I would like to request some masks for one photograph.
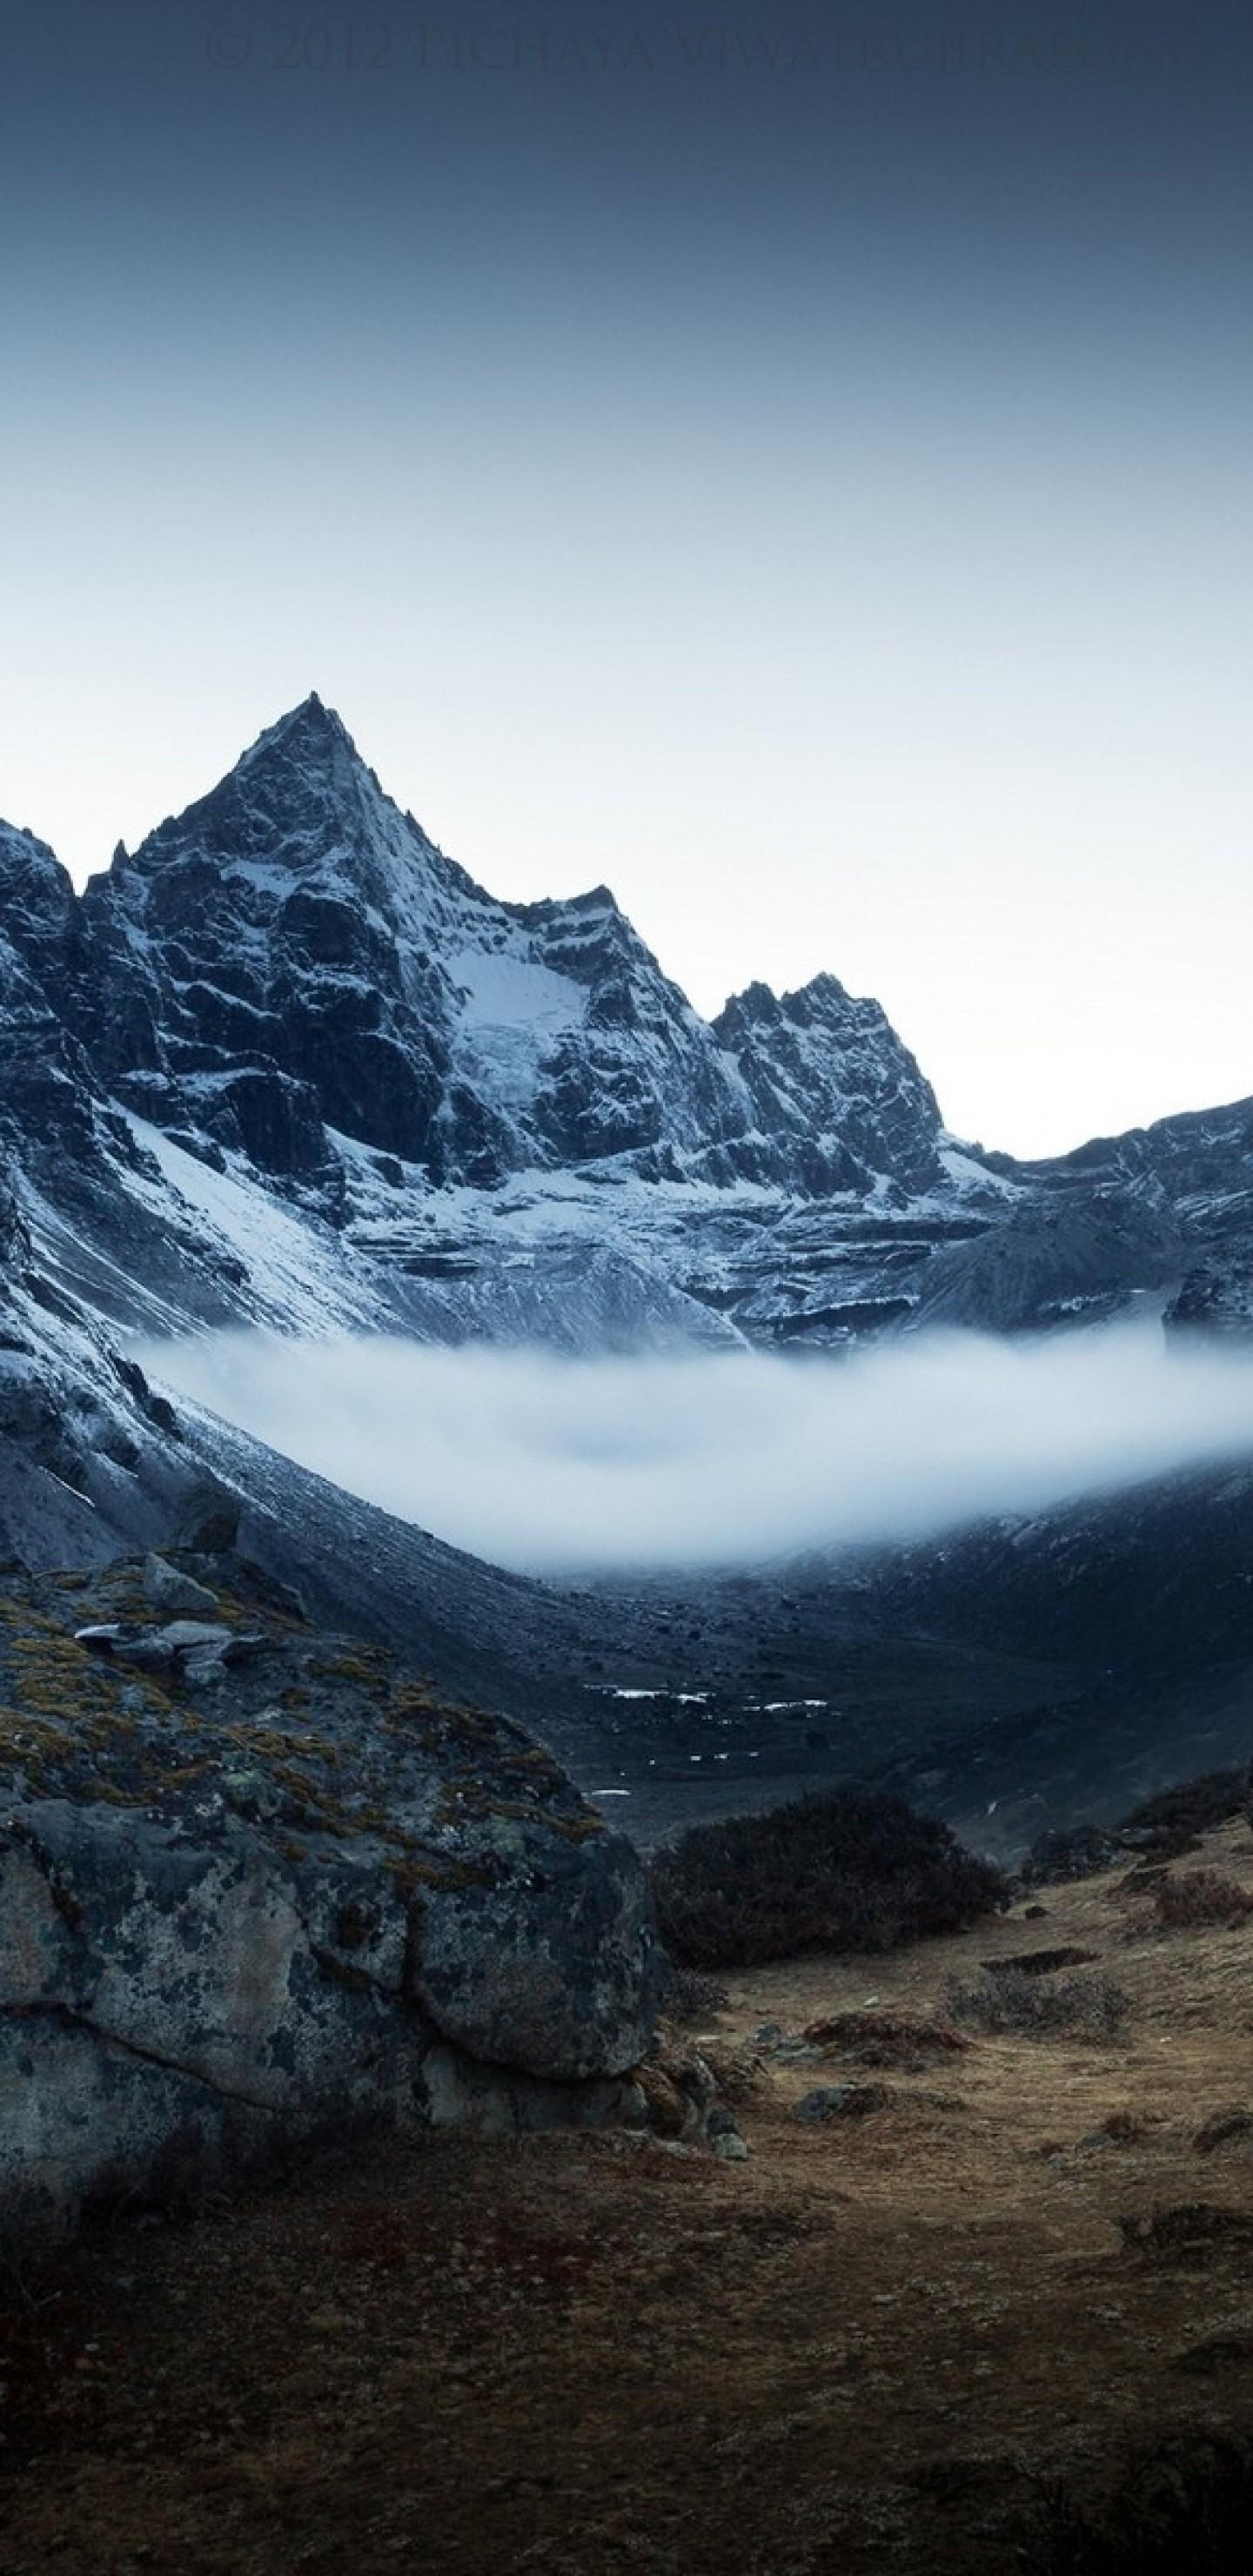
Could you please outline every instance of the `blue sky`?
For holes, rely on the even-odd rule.
[[[0,101],[0,327],[4,352],[0,812],[45,834],[79,876],[205,787],[273,716],[314,687],[340,710],[393,794],[494,891],[528,897],[606,880],[703,1009],[755,975],[793,986],[824,966],[884,1000],[962,1132],[1028,1152],[1253,1089],[1246,961],[1250,944],[1250,29],[1244,13],[1139,7],[862,10],[614,5],[382,7],[316,19],[265,7],[48,4],[5,23]]]

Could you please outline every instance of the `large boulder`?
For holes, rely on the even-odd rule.
[[[507,1721],[447,1702],[381,1650],[311,1632],[287,1607],[216,1593],[216,1626],[247,1652],[208,1659],[133,1652],[172,1633],[152,1599],[153,1569],[125,1563],[86,1575],[0,1577],[0,2229],[64,2228],[100,2193],[143,2191],[172,2157],[209,2167],[266,2153],[279,2135],[307,2136],[359,2123],[467,2121],[494,2130],[613,2119],[633,2097],[621,2080],[648,2049],[654,2026],[658,1954],[644,1875],[631,1848],[607,1831],[548,1754]],[[199,1582],[205,1559],[161,1568]]]

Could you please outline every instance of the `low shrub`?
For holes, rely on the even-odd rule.
[[[1212,1868],[1200,1868],[1162,1879],[1154,1893],[1154,1909],[1159,1922],[1167,1929],[1235,1928],[1253,1915],[1253,1898],[1232,1878]]]
[[[1004,1973],[986,1974],[978,1980],[951,1979],[947,1999],[952,2020],[990,2034],[1006,2034],[1045,2039],[1057,2036],[1102,2039],[1119,2035],[1132,2008],[1129,1996],[1108,1976],[1069,1975],[1042,1977],[1011,1968]]]
[[[879,1953],[911,1940],[954,1932],[1008,1904],[1008,1884],[1000,1870],[966,1851],[940,1821],[918,1815],[897,1798],[877,1793],[841,1790],[804,1799],[760,1815],[732,1818],[694,1828],[654,1857],[651,1878],[663,1941],[674,1960],[695,1968],[741,1967],[816,1950]]]
[[[1063,1884],[1101,1874],[1126,1856],[1128,1847],[1119,1833],[1113,1830],[1082,1824],[1048,1831],[1034,1843],[1020,1870],[1023,1887]]]
[[[1211,2114],[1194,2135],[1192,2143],[1197,2152],[1208,2155],[1220,2148],[1235,2141],[1242,2141],[1253,2135],[1253,2114],[1244,2105],[1235,2105]]]
[[[737,2107],[754,2103],[769,2087],[770,2079],[763,2069],[761,2059],[750,2045],[730,2046],[718,2040],[708,2041],[702,2038],[701,2055],[715,2081],[718,2098],[723,2102]]]
[[[803,2037],[808,2044],[822,2047],[850,2062],[867,2067],[918,2071],[936,2059],[968,2052],[972,2044],[963,2034],[943,2024],[913,2016],[858,2009],[818,2019],[804,2028]]]
[[[1205,2265],[1218,2253],[1245,2253],[1253,2244],[1253,2216],[1248,2211],[1202,2201],[1155,2206],[1150,2212],[1120,2216],[1119,2225],[1125,2251],[1149,2261]]]
[[[1124,2108],[1110,2113],[1098,2124],[1096,2134],[1120,2145],[1131,2145],[1141,2142],[1146,2134],[1144,2122],[1131,2111]]]
[[[1147,1861],[1138,1863],[1134,1868],[1118,1879],[1107,1893],[1107,1901],[1119,1904],[1138,1896],[1155,1891],[1168,1875],[1168,1866],[1165,1862]]]
[[[1021,1869],[1023,1887],[1062,1883],[1097,1875],[1134,1856],[1163,1860],[1179,1858],[1195,1848],[1198,1837],[1241,1815],[1253,1817],[1253,1762],[1205,1773],[1154,1793],[1137,1804],[1115,1827],[1081,1823],[1051,1830],[1036,1840]]]
[[[1203,1774],[1153,1794],[1138,1804],[1123,1820],[1119,1831],[1138,1848],[1166,1858],[1179,1857],[1194,1847],[1197,1837],[1248,1812],[1253,1791],[1253,1770],[1246,1764]]]

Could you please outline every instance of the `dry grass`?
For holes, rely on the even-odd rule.
[[[938,2072],[894,2073],[890,2106],[869,2120],[802,2125],[794,2104],[825,2075],[801,2037],[807,2026],[875,2015],[901,2027],[941,2025],[948,1982],[1024,1948],[1023,1915],[877,1959],[814,1959],[735,1976],[717,2047],[740,2079],[748,2164],[594,2138],[546,2137],[494,2151],[454,2139],[377,2149],[350,2169],[194,2226],[116,2230],[11,2306],[0,2566],[23,2576],[385,2576],[726,2576],[981,2576],[1165,2567],[1122,2544],[1140,2505],[1179,2541],[1153,2483],[1176,2458],[1178,2493],[1211,2454],[1224,2465],[1206,2576],[1237,2576],[1223,2543],[1253,2423],[1253,2311],[1248,2272],[1253,2143],[1238,2106],[1253,2103],[1253,1928],[1163,1939],[1151,1892],[1112,1908],[1107,1876],[1050,1896],[1050,1940],[1111,1956],[1133,2007],[1121,2040],[982,2034]],[[1204,1863],[1253,1887],[1248,1829],[1234,1822],[1207,1840]],[[754,2043],[766,2021],[796,2035],[797,2055]]]
[[[1202,1868],[1167,1877],[1154,1889],[1154,1904],[1158,1921],[1167,1929],[1237,1928],[1253,1915],[1253,1897],[1236,1878],[1212,1868]]]
[[[1116,2039],[1123,2034],[1132,2003],[1125,1989],[1106,1975],[1041,1974],[1010,1960],[975,1979],[956,1977],[949,1982],[948,2009],[955,2023],[984,2033],[1013,2034],[1035,2039]]]

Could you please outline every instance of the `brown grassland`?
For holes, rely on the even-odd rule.
[[[1184,2433],[1253,2437],[1253,2116],[1253,1959],[1249,1921],[1171,1929],[1123,1871],[1034,1894],[1045,1916],[1010,1915],[890,1957],[812,1960],[734,1975],[729,2009],[698,2028],[752,2148],[744,2164],[668,2145],[562,2135],[499,2146],[391,2141],[283,2181],[266,2196],[149,2222],[119,2214],[50,2271],[19,2268],[3,2280],[0,2567],[80,2576],[225,2571],[250,2576],[357,2576],[400,2568],[442,2576],[599,2576],[599,2570],[845,2576],[878,2569],[991,2576],[1046,2563],[1032,2537],[1058,2483],[1095,2510],[1138,2449]],[[949,1985],[1037,1945],[1084,1951],[1131,1999],[1126,2024],[1094,2040],[962,2026],[969,2046],[868,2076],[829,2045],[817,2059],[754,2045],[758,2025],[805,2026],[856,2011],[943,2020]],[[892,2098],[871,2117],[802,2124],[794,2106],[815,2084],[886,2083]],[[1253,1891],[1253,1838],[1244,1822],[1223,1826],[1175,1870],[1209,1866]]]

